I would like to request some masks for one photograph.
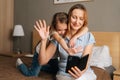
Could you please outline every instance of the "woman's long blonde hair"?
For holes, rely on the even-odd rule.
[[[86,16],[84,16],[85,20],[84,23],[82,27],[84,27],[88,25],[88,20],[87,11],[84,5],[80,4],[75,4],[77,5],[73,5],[70,9],[68,13],[68,32],[70,32],[70,20],[72,12],[74,9],[79,9],[84,11],[84,15]]]

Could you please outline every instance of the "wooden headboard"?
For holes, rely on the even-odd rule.
[[[35,48],[38,43],[40,40],[40,38],[38,32],[34,29],[33,28],[32,37],[32,53],[34,53]]]
[[[112,59],[113,66],[117,69],[120,68],[120,32],[92,32],[96,40],[96,45],[99,46],[105,45],[109,46],[110,52]],[[33,52],[36,45],[40,39],[40,38],[36,30],[33,30],[33,37],[32,48]]]
[[[109,46],[110,52],[110,54],[112,58],[112,62],[113,66],[117,69],[120,68],[120,32],[92,32],[96,40],[96,45],[99,46],[105,45]]]

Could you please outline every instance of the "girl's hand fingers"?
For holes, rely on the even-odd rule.
[[[69,45],[72,49],[73,48],[75,43],[75,39],[73,38],[72,38],[69,43]]]
[[[46,28],[46,21],[44,20],[41,22],[43,23],[43,27]]]
[[[76,49],[77,52],[81,52],[83,50],[82,46],[78,46]]]
[[[36,21],[36,28],[40,29],[40,26],[38,21]]]
[[[38,20],[40,21],[36,21],[36,25],[35,23],[34,27],[37,31],[38,32],[40,37],[42,38],[40,39],[47,39],[49,35],[49,27],[46,28],[46,24],[45,20],[41,21],[43,20]]]
[[[35,24],[34,27],[39,33],[39,30],[37,26]]]
[[[72,49],[74,53],[74,54],[78,52],[77,51],[75,48],[72,48]]]
[[[43,25],[42,20],[39,20],[40,29],[41,28],[43,28]]]

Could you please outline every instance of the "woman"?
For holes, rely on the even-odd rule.
[[[56,50],[58,50],[60,58],[59,65],[58,63],[59,67],[59,70],[56,76],[57,80],[96,80],[96,76],[93,71],[90,67],[88,63],[86,67],[82,72],[79,68],[75,67],[77,66],[71,68],[71,70],[67,71],[70,73],[66,73],[65,71],[67,62],[67,58],[69,54],[68,54],[56,40],[54,40],[49,44],[47,48],[46,49],[47,38],[49,35],[49,27],[50,26],[46,27],[46,22],[44,21],[40,21],[40,22],[37,26],[36,24],[36,29],[38,32],[41,38],[42,38],[41,43],[41,48],[39,54],[40,52],[39,57],[39,63],[42,65],[46,64],[52,57],[54,54]],[[70,43],[69,42],[72,37],[73,36],[80,30],[84,27],[87,26],[88,23],[87,18],[87,12],[85,7],[81,4],[77,4],[73,6],[72,6],[69,11],[68,16],[69,14],[68,19],[68,29],[65,39],[66,43]],[[93,46],[94,46],[95,41],[93,35],[89,32],[87,32],[87,33],[82,36],[81,36],[78,38],[77,39],[74,46],[76,48],[80,46],[82,46],[83,50],[77,53],[73,54],[70,55],[78,56],[80,57],[85,55],[87,54],[91,55]],[[89,58],[90,60],[90,55]],[[89,63],[89,60],[88,61]]]

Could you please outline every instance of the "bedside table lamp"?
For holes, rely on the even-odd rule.
[[[14,36],[17,40],[17,52],[16,50],[17,54],[19,54],[21,53],[21,51],[19,46],[20,42],[20,38],[24,36],[24,31],[22,25],[15,25],[13,32],[13,38]]]

